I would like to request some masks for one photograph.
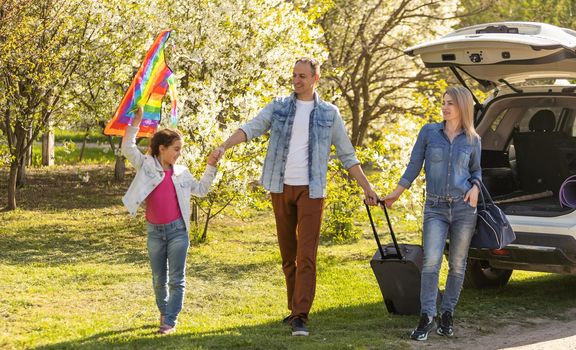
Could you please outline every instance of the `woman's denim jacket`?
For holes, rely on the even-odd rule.
[[[163,181],[165,174],[162,167],[159,162],[155,157],[148,155],[143,155],[137,147],[135,141],[139,128],[128,126],[122,141],[122,153],[137,170],[136,174],[129,188],[122,199],[130,214],[135,215],[139,206],[158,185]],[[190,229],[190,200],[192,194],[199,197],[205,197],[217,171],[216,167],[208,165],[201,179],[197,181],[185,166],[176,164],[173,167],[173,173],[172,178],[175,189],[180,210],[188,232]]]
[[[310,116],[309,143],[308,150],[309,194],[310,198],[324,198],[326,194],[326,176],[331,149],[331,145],[335,146],[337,155],[346,170],[360,163],[355,154],[355,150],[350,141],[337,107],[320,99],[317,93],[314,93],[314,107]],[[248,141],[271,130],[266,157],[264,162],[261,180],[264,187],[272,193],[282,193],[283,189],[285,168],[296,108],[296,96],[294,93],[286,97],[277,97],[270,103],[253,119],[240,127],[245,133]]]
[[[399,183],[403,188],[408,188],[420,172],[424,163],[427,196],[456,198],[462,197],[471,189],[473,180],[481,180],[481,143],[479,138],[474,139],[472,143],[469,142],[464,131],[457,135],[451,143],[444,131],[445,122],[424,125],[420,131],[412,151],[410,161]]]

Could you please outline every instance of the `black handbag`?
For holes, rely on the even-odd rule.
[[[480,195],[481,201],[478,202],[477,211],[477,222],[475,232],[472,238],[470,246],[476,248],[501,249],[515,240],[516,236],[507,218],[500,208],[494,203],[488,191],[482,182],[477,182],[480,186]]]

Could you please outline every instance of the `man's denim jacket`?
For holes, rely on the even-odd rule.
[[[403,188],[408,188],[420,172],[424,163],[427,196],[461,198],[470,190],[474,181],[481,180],[481,143],[479,138],[474,139],[472,143],[469,142],[464,131],[457,135],[451,143],[444,131],[445,122],[423,125],[412,151],[410,161],[399,183]]]
[[[308,150],[309,194],[310,198],[324,198],[326,194],[326,176],[331,149],[331,145],[335,146],[337,155],[346,170],[359,163],[337,107],[320,99],[317,93],[314,93],[314,107],[310,116],[309,143]],[[284,174],[296,108],[296,96],[293,92],[290,96],[276,98],[270,103],[253,119],[240,127],[245,133],[248,141],[263,134],[270,130],[270,138],[262,172],[261,181],[264,187],[272,193],[283,193]]]

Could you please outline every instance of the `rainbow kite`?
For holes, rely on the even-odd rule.
[[[112,135],[123,136],[126,128],[131,122],[135,112],[139,107],[143,107],[143,117],[137,137],[148,137],[154,134],[160,122],[161,114],[162,101],[168,90],[171,101],[171,124],[175,126],[177,119],[177,100],[174,77],[171,69],[166,65],[164,54],[164,47],[165,43],[170,36],[171,30],[164,30],[157,37],[145,56],[144,60],[132,82],[116,111],[113,118],[107,125],[104,131],[105,135]]]

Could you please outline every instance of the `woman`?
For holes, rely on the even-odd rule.
[[[420,341],[426,340],[430,331],[434,328],[437,311],[436,306],[439,271],[441,267],[446,238],[449,238],[449,271],[445,289],[440,308],[440,316],[438,320],[437,334],[449,337],[453,335],[453,325],[452,318],[463,283],[469,246],[476,223],[476,208],[481,177],[481,168],[480,163],[481,147],[480,138],[474,129],[473,118],[473,100],[470,92],[465,87],[449,87],[443,97],[442,108],[443,122],[428,124],[422,127],[412,151],[410,161],[396,189],[383,199],[389,208],[411,184],[419,174],[424,163],[426,183],[426,200],[424,212],[423,235],[424,263],[422,271],[420,300],[421,304],[421,317],[418,325],[411,335],[412,339]]]

